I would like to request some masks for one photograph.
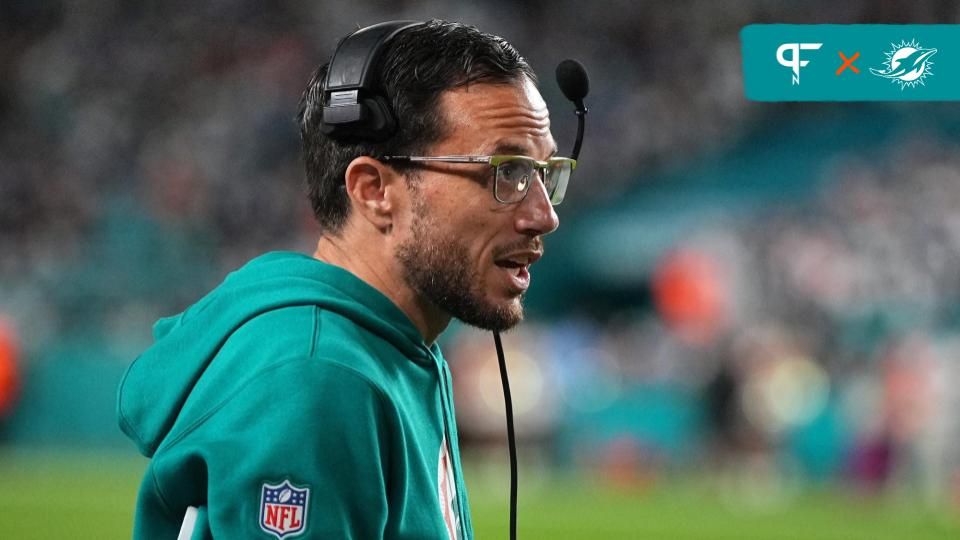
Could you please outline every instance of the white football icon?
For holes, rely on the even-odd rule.
[[[279,502],[281,503],[285,503],[289,501],[292,495],[292,491],[288,488],[286,488],[280,492],[279,497]]]

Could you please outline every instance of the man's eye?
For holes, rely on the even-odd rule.
[[[523,166],[522,162],[516,161],[509,161],[504,163],[500,167],[502,176],[506,179],[513,181],[521,180],[526,173],[526,167]]]

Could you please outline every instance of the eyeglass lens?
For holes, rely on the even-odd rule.
[[[523,199],[536,172],[536,163],[531,160],[519,158],[506,161],[497,166],[496,175],[495,196],[502,202],[516,202]],[[565,181],[570,175],[570,165],[565,162],[553,162],[545,168],[543,181],[547,193],[553,204],[557,204],[562,200]]]

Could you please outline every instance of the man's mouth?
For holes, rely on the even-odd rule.
[[[495,265],[503,269],[508,274],[512,288],[521,293],[525,291],[529,287],[530,279],[529,267],[541,257],[541,253],[531,251],[511,254],[495,260]]]

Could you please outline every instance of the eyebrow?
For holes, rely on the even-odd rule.
[[[493,155],[521,155],[531,157],[536,157],[531,155],[530,149],[524,146],[511,143],[499,143],[493,150]],[[554,146],[547,158],[557,155],[558,149]]]

